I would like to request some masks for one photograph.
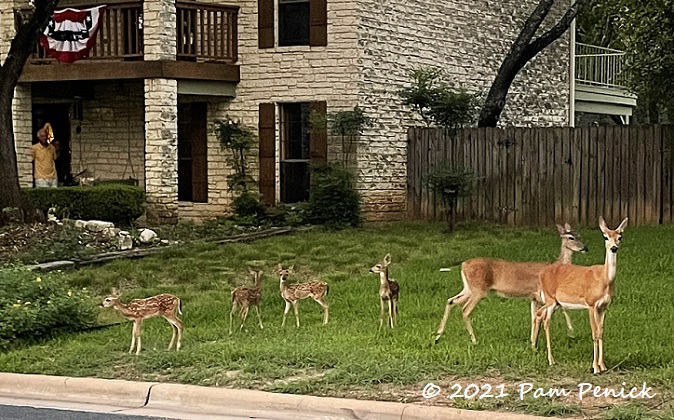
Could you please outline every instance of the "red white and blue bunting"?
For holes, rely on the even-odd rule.
[[[41,42],[47,53],[61,62],[72,63],[87,56],[95,43],[95,38],[101,24],[105,6],[99,6],[94,8],[79,10],[69,8],[55,12],[41,38]]]

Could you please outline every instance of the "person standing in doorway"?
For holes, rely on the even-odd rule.
[[[34,164],[34,173],[35,187],[57,187],[58,185],[55,161],[58,157],[58,151],[54,145],[49,142],[48,124],[43,128],[37,131],[37,135],[39,142],[33,145],[31,151]]]

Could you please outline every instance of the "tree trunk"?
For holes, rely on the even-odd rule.
[[[11,44],[9,52],[3,64],[0,68],[0,192],[0,210],[9,207],[23,209],[26,216],[30,214],[28,202],[23,198],[20,189],[12,115],[12,104],[14,92],[25,63],[30,55],[41,33],[47,25],[57,5],[59,0],[36,0],[34,10],[31,17],[21,23]]]
[[[522,29],[505,58],[492,84],[479,117],[478,127],[495,127],[506,104],[506,100],[509,89],[513,81],[521,69],[540,52],[561,36],[569,27],[581,9],[587,4],[590,0],[576,0],[573,5],[569,7],[564,15],[551,29],[532,41],[534,36],[555,3],[555,0],[540,0],[537,6],[526,21]]]

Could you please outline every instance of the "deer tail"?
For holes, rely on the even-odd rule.
[[[179,298],[178,301],[178,312],[181,316],[183,314],[182,311],[182,302]]]

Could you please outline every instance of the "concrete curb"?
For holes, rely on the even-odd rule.
[[[24,398],[47,399],[80,403],[92,403],[131,408],[142,407],[146,405],[148,396],[151,388],[156,383],[144,382],[135,382],[119,380],[111,380],[92,378],[76,378],[41,375],[30,375],[6,373],[0,373],[0,396],[12,396]]]
[[[463,410],[414,404],[271,393],[253,390],[233,389],[162,383],[64,377],[41,375],[28,375],[8,373],[0,373],[0,397],[90,404],[130,408],[137,414],[143,414],[143,409],[153,413],[163,409],[172,412],[197,413],[215,415],[238,415],[247,417],[256,413],[278,413],[291,418],[298,418],[309,413],[315,418],[377,420],[531,420],[546,418],[520,414]]]

